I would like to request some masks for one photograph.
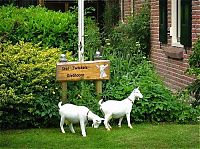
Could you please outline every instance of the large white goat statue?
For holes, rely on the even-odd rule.
[[[60,122],[60,126],[62,133],[65,133],[65,131],[63,127],[64,123],[68,124],[70,129],[72,133],[75,133],[73,126],[74,123],[80,123],[82,134],[83,137],[86,137],[86,132],[85,127],[86,129],[86,123],[87,125],[88,121],[93,121],[92,127],[93,126],[94,128],[98,128],[102,120],[104,120],[104,119],[99,117],[99,116],[95,114],[86,107],[84,106],[79,106],[71,104],[66,104],[62,105],[62,102],[59,102],[58,106],[59,108],[59,113],[61,117]]]
[[[99,101],[100,109],[103,113],[104,115],[104,123],[105,127],[109,132],[112,127],[109,124],[109,120],[112,118],[119,118],[119,121],[118,126],[121,127],[121,123],[123,119],[123,118],[126,114],[127,121],[128,123],[128,127],[132,128],[130,121],[130,115],[132,108],[132,106],[135,100],[141,98],[143,98],[143,96],[140,91],[139,88],[135,88],[137,89],[134,89],[128,98],[125,99],[120,101],[114,100],[110,100],[103,102],[103,99],[102,99]]]

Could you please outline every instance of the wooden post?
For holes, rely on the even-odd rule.
[[[63,104],[67,103],[67,81],[63,81],[62,83],[61,81],[62,93],[62,102]]]
[[[62,90],[62,99],[63,103],[67,101],[67,93],[66,95],[67,89],[67,81],[71,81],[90,80],[95,80],[95,83],[97,98],[100,99],[102,94],[102,80],[109,80],[110,76],[110,61],[108,60],[98,60],[92,61],[76,62],[64,62],[65,60],[63,56],[61,54],[60,63],[57,63],[56,68],[56,80],[60,82],[61,82]]]
[[[102,81],[101,80],[97,80],[96,82],[95,80],[96,92],[98,101],[99,100],[101,99],[102,91]],[[100,60],[101,59],[100,52],[98,51],[96,51],[96,54],[94,58],[94,61]]]
[[[39,6],[40,4],[43,8],[44,4],[44,0],[38,0]]]
[[[99,100],[101,99],[102,89],[102,81],[98,80],[96,82],[95,80],[96,92],[98,101]]]
[[[69,2],[65,2],[65,12],[69,10]]]

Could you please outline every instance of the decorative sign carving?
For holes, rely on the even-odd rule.
[[[99,60],[97,61],[85,61],[81,63],[79,62],[63,62],[57,63],[56,68],[56,80],[59,81],[70,81],[89,80],[108,80],[110,77],[110,61],[108,60]]]

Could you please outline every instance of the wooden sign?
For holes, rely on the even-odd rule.
[[[63,62],[57,63],[56,68],[56,80],[59,81],[70,81],[89,80],[106,80],[110,79],[110,61],[108,60],[98,60],[96,61],[85,61],[81,63],[79,62]]]

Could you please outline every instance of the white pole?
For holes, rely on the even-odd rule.
[[[79,62],[83,62],[84,60],[84,0],[78,0],[78,48],[79,58]]]

